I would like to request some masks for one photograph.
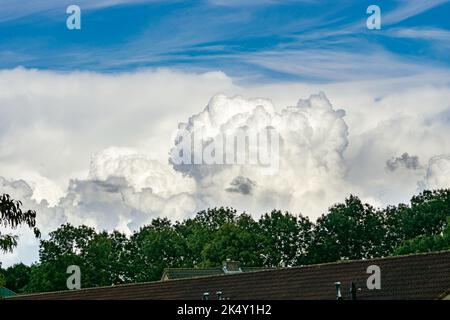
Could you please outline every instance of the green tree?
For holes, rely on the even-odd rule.
[[[0,269],[0,288],[5,286],[6,284],[6,278]]]
[[[188,219],[180,223],[175,223],[175,228],[177,232],[184,240],[186,245],[185,260],[185,266],[209,267],[211,262],[204,259],[205,257],[204,252],[205,246],[211,242],[221,227],[226,223],[235,224],[238,215],[236,209],[225,207],[221,207],[219,208],[211,208],[198,212],[193,219]]]
[[[301,216],[295,216],[287,212],[283,213],[277,210],[273,210],[270,214],[265,214],[260,218],[259,223],[263,238],[263,246],[264,266],[273,267],[284,267],[304,264],[308,263],[308,254],[312,239],[312,234],[313,224],[308,218]]]
[[[311,262],[317,263],[337,261],[343,259],[359,259],[376,257],[381,255],[383,240],[385,236],[386,232],[382,214],[378,211],[368,204],[363,204],[358,197],[351,195],[344,203],[336,204],[330,208],[328,214],[322,216],[318,219],[313,232],[313,245],[310,251]]]
[[[128,240],[124,235],[116,231],[110,234],[104,232],[98,233],[92,228],[84,226],[75,227],[69,224],[65,224],[53,232],[49,233],[50,239],[41,241],[40,250],[40,263],[36,265],[32,266],[30,283],[25,289],[30,292],[36,292],[60,290],[66,289],[66,282],[68,275],[66,272],[68,266],[73,265],[79,266],[81,271],[81,283],[82,287],[89,287],[104,286],[121,283],[126,280],[125,275],[128,266],[125,257],[125,250]]]
[[[442,233],[438,235],[428,236],[419,236],[415,238],[407,240],[400,245],[394,252],[395,255],[419,253],[432,252],[446,250],[450,250],[450,217]]]
[[[98,234],[88,243],[82,256],[83,258],[83,262],[84,284],[91,286],[104,286],[126,282],[127,278],[126,276],[129,265],[126,256],[126,249],[128,242],[127,236],[117,231],[111,232],[113,233],[102,232]]]
[[[383,211],[386,227],[384,255],[397,254],[401,253],[424,252],[437,248],[434,244],[434,240],[441,243],[444,229],[446,226],[446,221],[450,215],[450,189],[426,191],[412,197],[410,205],[400,204],[397,206],[387,206]],[[426,245],[430,246],[428,249]]]
[[[352,195],[343,202],[334,205],[314,223],[305,217],[275,210],[265,214],[256,222],[249,214],[238,214],[235,209],[226,207],[212,208],[198,212],[195,217],[174,223],[167,219],[158,218],[132,235],[130,239],[118,231],[97,233],[94,229],[84,226],[76,227],[66,224],[50,234],[50,239],[41,241],[40,250],[40,262],[30,267],[18,265],[2,271],[11,287],[20,292],[36,292],[66,289],[66,270],[69,265],[78,265],[82,269],[82,287],[90,287],[130,282],[152,281],[160,279],[163,269],[169,267],[216,267],[227,259],[237,260],[246,266],[282,267],[314,263],[330,262],[342,259],[361,259],[391,255],[450,249],[450,222],[445,222],[450,216],[450,190],[435,190],[423,192],[413,197],[410,203],[378,209],[364,203],[357,197]],[[21,203],[12,201],[16,209],[8,209],[3,212],[18,212]],[[21,224],[16,219],[13,226]],[[29,282],[25,274],[28,268]]]
[[[22,205],[21,201],[16,201],[10,198],[10,196],[6,194],[0,195],[0,226],[15,229],[21,225],[25,225],[32,229],[36,237],[40,237],[40,232],[36,225],[36,212],[31,210],[25,211],[22,210]],[[0,250],[4,252],[11,251],[17,246],[18,236],[8,233],[3,235],[0,231]]]
[[[93,240],[96,235],[95,230],[85,226],[75,227],[69,224],[65,224],[49,234],[49,240],[41,240],[39,253],[40,263],[32,266],[30,284],[25,288],[29,292],[43,292],[67,289],[66,282],[68,275],[66,272],[69,265],[78,265],[82,273],[82,287],[88,287],[92,285],[89,281],[90,277],[86,271],[84,255],[89,242]]]
[[[257,267],[263,265],[263,257],[262,253],[263,245],[263,240],[258,223],[253,220],[248,214],[242,214],[233,221],[224,222],[213,235],[212,239],[205,246],[202,252],[203,265],[211,267],[218,266],[228,259],[238,261],[243,265]]]
[[[403,212],[401,222],[403,229],[403,239],[411,239],[418,236],[435,235],[440,234],[443,230],[448,216],[450,216],[450,189],[445,189],[443,190],[434,190],[432,191],[426,190],[418,195],[412,197],[411,202],[410,209]]]
[[[226,207],[220,207],[218,208],[210,208],[205,211],[205,210],[198,212],[193,220],[195,222],[196,222],[204,228],[211,231],[217,230],[223,225],[227,223],[233,223],[236,219],[238,215],[236,210],[232,208]]]
[[[75,255],[66,254],[58,257],[50,262],[42,262],[31,266],[30,281],[24,291],[29,293],[40,292],[58,291],[67,290],[66,283],[67,277],[69,276],[66,272],[68,266],[73,265],[78,265],[81,269],[81,275],[82,287],[87,287],[91,286],[83,281],[85,275],[83,271],[82,259]]]
[[[26,285],[30,282],[30,276],[31,268],[23,263],[19,263],[9,267],[3,271],[5,280],[4,286],[13,291],[17,293],[24,293]]]
[[[393,251],[401,242],[405,240],[405,229],[403,224],[405,213],[410,210],[409,206],[404,204],[400,204],[396,206],[391,205],[379,211],[383,218],[383,223],[385,227],[386,232],[380,247],[380,255],[385,256],[391,255]]]
[[[130,249],[131,263],[129,271],[132,278],[137,282],[159,280],[161,276],[163,269],[169,267],[180,267],[185,266],[186,250],[185,240],[177,232],[171,222],[167,219],[157,219],[152,220],[151,224],[142,228],[131,237],[130,242]]]

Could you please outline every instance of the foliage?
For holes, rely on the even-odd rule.
[[[308,254],[312,243],[312,239],[313,223],[306,217],[293,215],[288,212],[283,213],[274,209],[271,213],[263,215],[258,222],[264,237],[262,248],[263,256],[263,265],[269,267],[285,267],[305,264],[309,262]]]
[[[226,221],[214,232],[210,241],[204,245],[202,252],[203,265],[211,267],[219,265],[224,261],[228,259],[239,261],[244,265],[251,266],[258,266],[262,265],[262,258],[261,251],[263,247],[263,236],[260,231],[258,223],[253,220],[248,214],[243,214],[231,221]]]
[[[153,220],[151,224],[141,229],[131,237],[129,246],[130,250],[130,258],[131,264],[129,270],[129,277],[135,281],[149,281],[158,279],[161,275],[164,267],[179,267],[184,266],[184,262],[186,258],[186,245],[179,233],[175,229],[169,220],[157,218]]]
[[[314,223],[304,216],[275,210],[256,219],[246,213],[239,213],[233,208],[212,208],[199,212],[192,218],[172,223],[169,219],[156,218],[129,237],[117,231],[110,233],[97,231],[86,226],[73,226],[67,223],[49,234],[49,238],[40,242],[40,262],[31,266],[17,265],[4,270],[6,285],[18,292],[36,292],[62,290],[66,289],[67,269],[68,265],[77,265],[81,268],[82,287],[108,286],[115,284],[159,280],[164,268],[191,267],[217,267],[227,259],[237,260],[246,267],[283,267],[335,261],[343,259],[362,259],[392,255],[450,249],[450,205],[450,190],[436,190],[423,192],[413,197],[409,204],[376,208],[351,195],[342,203],[336,203]]]
[[[2,272],[0,272],[0,288],[5,286],[6,284],[6,278]]]
[[[66,280],[68,276],[66,272],[68,266],[73,265],[78,265],[82,271],[83,287],[105,286],[124,282],[127,265],[124,256],[125,249],[128,239],[122,234],[116,231],[110,234],[103,232],[97,233],[94,229],[85,226],[75,227],[69,224],[65,224],[55,231],[49,234],[50,240],[41,240],[40,253],[40,263],[32,267],[31,274],[31,281],[25,290],[30,292],[39,291],[45,291],[62,290],[66,289]]]
[[[313,241],[314,245],[311,249],[311,254],[312,262],[317,263],[335,261],[342,259],[359,259],[370,258],[382,255],[381,248],[386,229],[383,223],[382,215],[374,208],[368,204],[363,204],[359,198],[352,195],[343,203],[334,205],[329,210],[328,214],[324,215],[318,219],[313,232]]]
[[[20,225],[25,225],[32,229],[36,237],[40,237],[40,232],[36,225],[36,212],[32,210],[24,211],[21,209],[22,205],[22,202],[13,200],[9,195],[5,194],[0,196],[0,226],[7,227],[13,229],[17,229]],[[0,251],[6,252],[11,251],[17,246],[18,237],[16,235],[8,234],[2,234],[0,231]]]
[[[429,252],[446,250],[450,250],[450,218],[447,219],[447,224],[442,233],[437,235],[427,236],[423,235],[407,240],[395,250],[394,254],[397,255]]]
[[[30,277],[31,267],[21,263],[13,265],[5,270],[3,270],[4,280],[3,286],[5,286],[9,289],[17,293],[25,292],[25,286],[30,282]],[[0,287],[2,286],[0,283]],[[1,278],[1,272],[0,275]]]

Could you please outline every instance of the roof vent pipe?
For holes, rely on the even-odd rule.
[[[333,283],[335,284],[336,290],[336,299],[339,300],[343,300],[341,292],[341,284],[342,283],[338,282]]]

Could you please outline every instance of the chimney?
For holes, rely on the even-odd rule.
[[[333,283],[335,284],[336,290],[336,299],[339,300],[343,300],[343,298],[341,292],[341,284],[342,283],[338,282]]]
[[[242,271],[240,267],[240,263],[236,261],[233,261],[229,259],[227,259],[223,264],[223,269],[224,273],[238,273],[242,272]]]

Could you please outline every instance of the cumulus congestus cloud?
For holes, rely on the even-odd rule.
[[[363,200],[379,206],[407,201],[417,190],[418,180],[421,188],[448,187],[448,156],[435,157],[436,154],[450,154],[448,140],[450,128],[440,115],[448,114],[449,88],[444,86],[423,85],[423,79],[385,83],[381,82],[319,85],[327,94],[308,95],[318,88],[302,84],[238,86],[223,73],[192,74],[163,70],[114,75],[83,73],[62,74],[33,70],[18,69],[0,72],[0,177],[0,191],[24,202],[24,207],[38,210],[38,224],[44,233],[56,229],[61,223],[88,224],[101,229],[118,229],[128,233],[157,216],[166,216],[173,220],[182,219],[206,207],[226,205],[257,215],[274,208],[305,214],[314,219],[334,203],[343,200],[350,192],[361,196]],[[194,159],[204,153],[208,160],[221,158],[211,147],[224,136],[232,136],[242,133],[259,134],[258,138],[278,136],[279,145],[269,139],[269,150],[279,150],[274,153],[258,154],[257,163],[249,161],[248,153],[255,149],[255,140],[249,139],[245,148],[233,155],[233,162],[177,164],[174,158],[183,136],[201,132],[205,137],[200,149],[191,149],[188,155]],[[18,261],[31,262],[37,259],[38,243],[27,230],[21,230],[21,240],[15,253],[3,256],[4,267]],[[237,91],[247,97],[268,96],[274,100],[233,96]],[[372,99],[375,91],[384,97],[378,101]],[[86,94],[90,92],[102,92],[106,94]],[[429,166],[422,165],[430,158]],[[402,155],[406,149],[409,156]]]
[[[247,210],[261,211],[279,208],[305,212],[312,216],[318,216],[325,207],[321,205],[335,200],[345,184],[343,180],[347,169],[343,160],[344,152],[348,144],[348,127],[344,120],[345,110],[334,108],[323,92],[298,101],[297,106],[289,106],[278,111],[270,100],[261,98],[247,99],[240,96],[230,97],[221,94],[213,97],[203,111],[190,117],[187,122],[181,123],[175,140],[175,144],[170,153],[170,160],[175,170],[193,178],[197,184],[197,196],[203,206],[208,206],[220,204],[233,206]],[[251,137],[266,135],[269,131],[278,141],[271,144],[270,164],[251,162],[248,155],[258,140]],[[227,145],[222,152],[215,152],[214,155],[220,154],[219,160],[212,164],[204,160],[205,153],[210,145],[215,142],[219,146]],[[231,148],[222,140],[229,140],[229,136],[236,137],[243,132],[249,136],[244,148]],[[233,163],[225,161],[229,152],[236,152],[235,160],[240,156],[247,161]],[[193,147],[194,143],[185,143],[187,138],[201,135],[200,147]],[[251,192],[251,199],[246,197]],[[179,161],[183,156],[185,161]]]
[[[231,134],[243,128],[249,132],[262,132],[268,129],[277,133],[280,145],[272,156],[278,166],[268,170],[267,165],[250,163],[184,164],[180,166],[164,164],[132,148],[111,147],[92,155],[87,177],[71,179],[65,193],[52,203],[35,197],[35,191],[29,183],[3,179],[2,191],[7,192],[20,199],[25,199],[28,207],[40,210],[39,221],[44,232],[50,231],[60,224],[48,224],[46,219],[51,216],[53,221],[90,225],[100,229],[116,229],[129,233],[156,216],[166,216],[172,219],[183,219],[206,207],[224,205],[232,205],[238,208],[259,213],[276,208],[307,212],[311,215],[318,214],[325,208],[316,204],[331,202],[339,198],[338,186],[342,187],[346,170],[343,160],[343,153],[347,145],[347,126],[343,118],[346,113],[342,110],[335,110],[324,94],[320,93],[277,112],[271,101],[266,99],[247,99],[240,97],[214,96],[203,111],[191,117],[188,122],[180,125],[180,131],[192,132],[202,130],[210,141],[216,139],[221,134]],[[251,140],[246,151],[254,147]],[[316,201],[320,198],[328,201]],[[196,150],[192,150],[194,158]]]

